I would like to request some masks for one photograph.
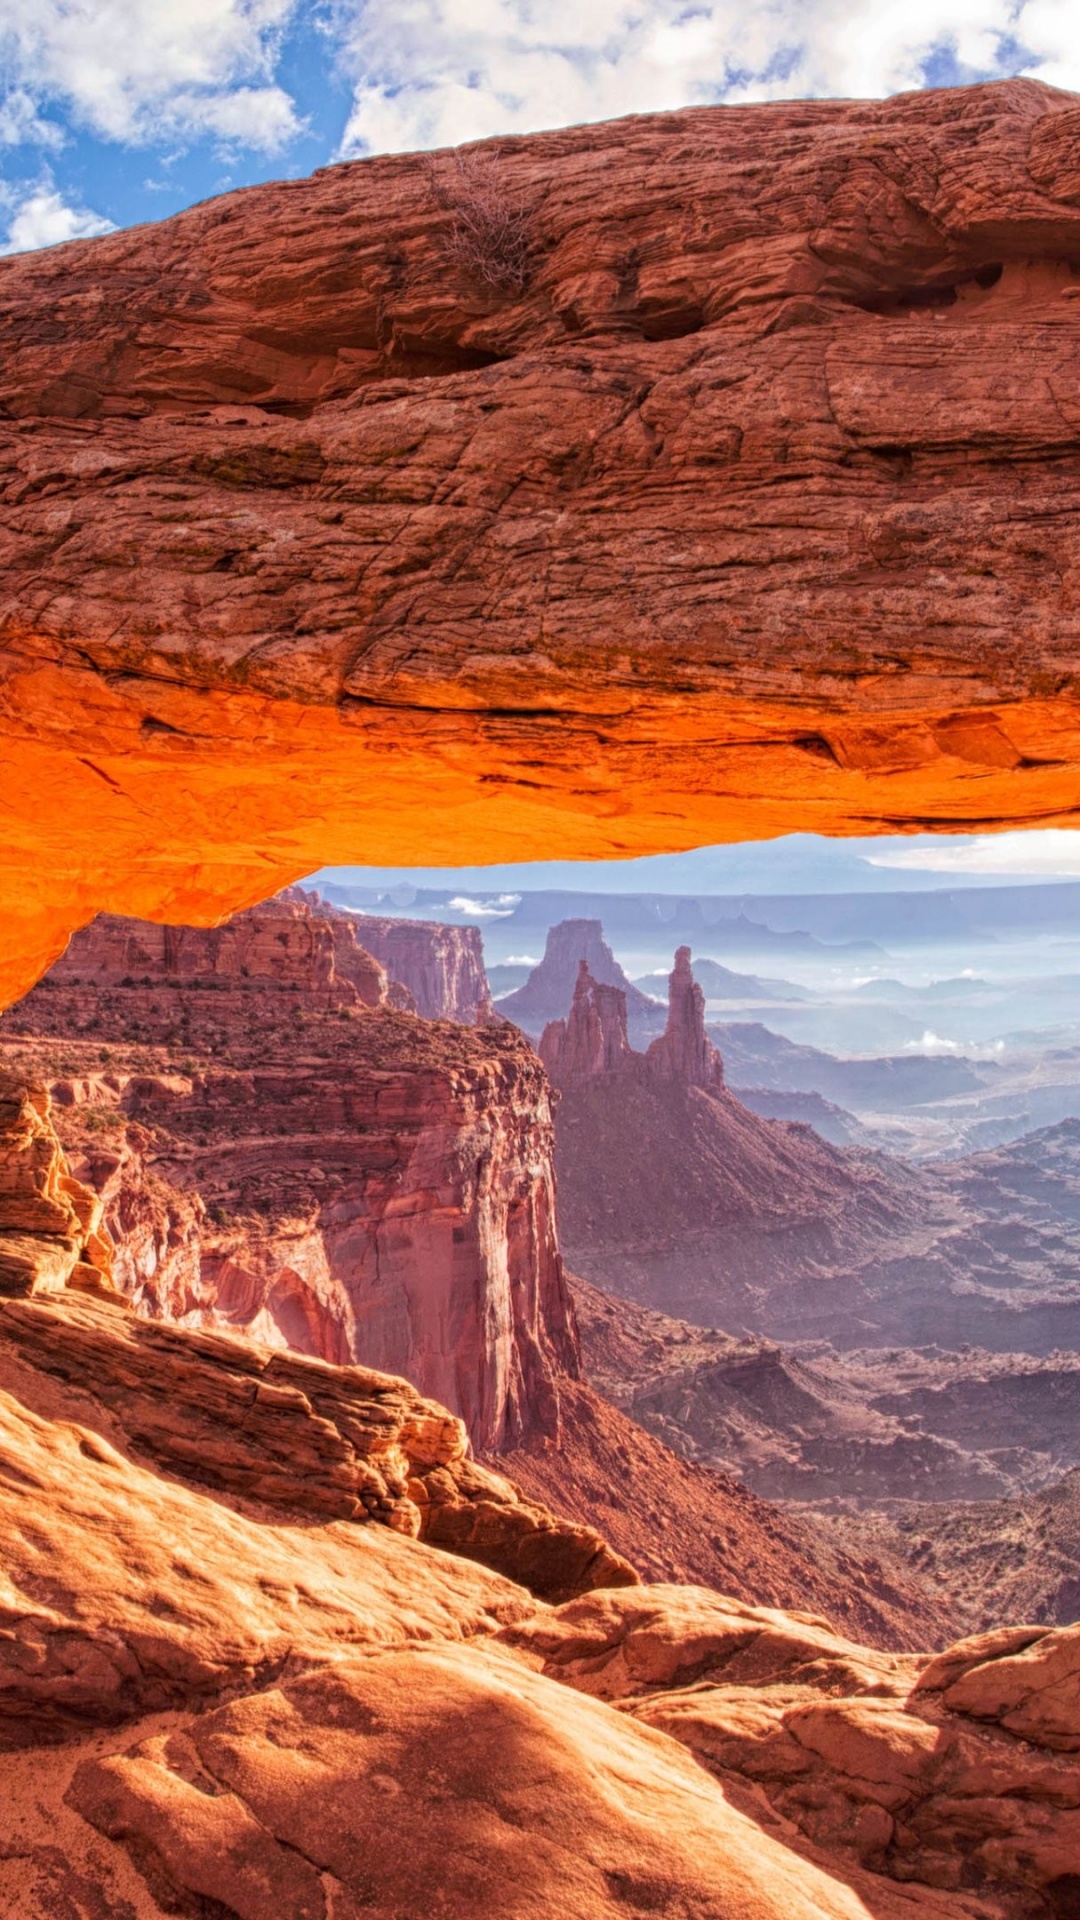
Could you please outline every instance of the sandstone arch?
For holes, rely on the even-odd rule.
[[[1080,806],[1080,101],[1031,81],[892,99],[697,110],[503,142],[480,155],[530,227],[527,285],[476,276],[448,247],[454,195],[425,156],[382,158],[228,196],[155,226],[0,262],[0,479],[3,485],[1,895],[7,908],[0,988],[9,997],[28,987],[78,924],[102,908],[173,920],[213,920],[326,860],[423,861],[651,851],[801,828],[838,832],[1070,822]]]

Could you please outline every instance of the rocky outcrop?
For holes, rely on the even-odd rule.
[[[397,919],[369,914],[349,915],[322,904],[322,911],[330,913],[334,927],[351,921],[357,938],[382,965],[390,979],[409,991],[416,1011],[424,1018],[449,1020],[465,1024],[481,1024],[492,1015],[491,998],[484,963],[481,929],[435,922]]]
[[[928,1669],[925,1657],[872,1654],[807,1614],[775,1614],[693,1589],[643,1588],[640,1603],[590,1594],[553,1608],[496,1572],[449,1555],[392,1527],[312,1513],[307,1498],[351,1409],[386,1472],[389,1431],[411,1403],[402,1384],[308,1365],[288,1382],[245,1343],[143,1326],[122,1310],[61,1295],[0,1307],[0,1527],[6,1584],[0,1600],[0,1787],[5,1803],[0,1894],[23,1920],[48,1920],[65,1911],[155,1920],[184,1909],[261,1920],[268,1908],[317,1920],[361,1909],[382,1920],[415,1908],[435,1885],[449,1920],[493,1920],[520,1907],[607,1920],[719,1908],[729,1920],[855,1920],[861,1910],[894,1920],[911,1911],[887,1877],[898,1860],[931,1920],[988,1912],[934,1892],[934,1842],[957,1834],[956,1759],[967,1767],[966,1836],[979,1873],[994,1863],[1003,1916],[1048,1881],[1050,1847],[1041,1810],[1068,1793],[1072,1767],[1067,1683],[1047,1733],[1040,1678],[1068,1673],[1072,1648],[1021,1634],[1005,1648],[957,1649]],[[206,1484],[174,1448],[167,1476],[147,1464],[139,1386],[128,1400],[119,1376],[167,1367],[174,1386],[156,1417],[198,1432],[202,1460],[228,1474],[234,1447],[264,1453],[267,1481],[242,1493]],[[283,1440],[307,1423],[315,1453],[298,1494]],[[250,1426],[228,1427],[228,1394],[237,1370],[255,1384]],[[929,1745],[961,1726],[973,1746],[938,1762]],[[716,1753],[716,1725],[735,1720],[743,1742]],[[867,1801],[895,1810],[893,1828],[859,1819]],[[824,1749],[815,1713],[855,1744]],[[1026,1645],[1043,1663],[1023,1676],[1007,1656]],[[848,1730],[874,1728],[873,1771]],[[446,1452],[446,1417],[417,1444]],[[848,1833],[877,1844],[868,1871]],[[392,1817],[398,1803],[410,1810],[407,1848]],[[1070,1830],[1058,1821],[1057,1858],[1068,1857]],[[823,1805],[838,1824],[823,1846]],[[899,1801],[894,1780],[922,1792]]]
[[[916,1170],[872,1155],[831,1148],[807,1127],[762,1120],[743,1106],[724,1085],[722,1063],[703,1029],[703,1003],[684,948],[670,979],[667,1028],[641,1054],[628,1046],[621,997],[582,974],[569,1020],[549,1024],[540,1041],[540,1055],[560,1096],[554,1115],[561,1241],[571,1267],[599,1285],[703,1324],[753,1325],[774,1292],[778,1314],[804,1275],[846,1271],[853,1262],[905,1244],[936,1210],[943,1220],[957,1217],[946,1196],[934,1195]]]
[[[631,1022],[638,1029],[656,1033],[663,1017],[659,1004],[630,981],[605,940],[600,920],[567,919],[548,928],[544,957],[519,989],[498,999],[497,1011],[537,1039],[547,1024],[565,1015],[584,973],[595,986],[621,994],[623,1029]],[[617,1023],[619,1002],[607,996],[609,1026]]]
[[[528,217],[527,274],[502,283],[448,259],[463,185],[450,159],[384,156],[212,201],[150,226],[4,261],[0,278],[0,476],[5,496],[2,708],[8,816],[0,872],[11,909],[2,959],[4,996],[23,990],[102,907],[174,922],[220,918],[326,862],[438,863],[633,854],[785,831],[1066,820],[1080,799],[1080,626],[1071,602],[1071,534],[1046,545],[1069,480],[1079,340],[1073,269],[1080,224],[1071,175],[1075,98],[1025,80],[873,101],[707,107],[481,145],[474,161]]]
[[[548,1085],[529,1045],[506,1023],[470,1028],[426,1021],[384,1005],[365,1005],[356,983],[376,967],[345,927],[350,979],[340,969],[340,925],[306,903],[272,903],[219,930],[169,929],[102,919],[86,930],[57,970],[4,1019],[5,1054],[28,1079],[51,1086],[57,1121],[77,1175],[99,1198],[116,1242],[116,1283],[141,1313],[183,1324],[248,1330],[255,1338],[339,1363],[357,1362],[402,1375],[465,1419],[476,1445],[494,1448],[558,1433],[558,1377],[576,1372],[576,1339],[556,1235]]]
[[[104,914],[73,934],[67,948],[50,971],[49,985],[59,988],[86,988],[98,993],[119,988],[229,990],[285,989],[302,997],[302,1005],[320,1009],[386,1004],[387,976],[375,957],[360,945],[351,918],[319,910],[296,888],[244,913],[239,913],[215,929],[158,925]]]
[[[693,978],[690,949],[684,945],[677,950],[674,968],[669,977],[667,1021],[663,1033],[651,1042],[643,1056],[635,1054],[629,1043],[627,989],[595,980],[584,957],[580,962],[569,1019],[549,1022],[542,1033],[538,1051],[553,1081],[560,1086],[616,1074],[658,1086],[694,1087],[719,1093],[724,1087],[722,1059],[704,1030],[705,995]]]
[[[740,1805],[771,1815],[772,1830],[815,1862],[827,1857],[874,1913],[889,1913],[889,1882],[917,1899],[916,1912],[935,1911],[925,1892],[936,1889],[950,1915],[1019,1916],[1069,1913],[1080,1861],[1077,1675],[1080,1670],[1080,1627],[1052,1633],[1037,1627],[1014,1627],[959,1643],[934,1660],[874,1656],[837,1638],[824,1620],[743,1609],[693,1590],[646,1588],[636,1594],[588,1597],[561,1610],[556,1620],[511,1625],[505,1637],[543,1657],[545,1672],[602,1699],[615,1699],[636,1721],[665,1732],[688,1747]]]
[[[597,982],[591,975],[586,959],[581,958],[568,1019],[549,1021],[544,1027],[539,1046],[540,1055],[551,1078],[560,1084],[612,1072],[625,1063],[631,1052],[627,1030],[627,990],[613,984]]]
[[[139,1319],[120,1303],[63,1293],[44,1299],[0,1302],[0,1369],[25,1396],[28,1380],[47,1404],[58,1386],[83,1423],[173,1478],[257,1503],[260,1509],[325,1522],[377,1523],[493,1568],[549,1598],[561,1598],[608,1579],[633,1582],[638,1576],[592,1527],[555,1518],[544,1506],[523,1496],[505,1478],[471,1460],[464,1424],[401,1378],[268,1350],[228,1335],[158,1326]]]
[[[0,1297],[49,1292],[68,1286],[111,1290],[112,1246],[102,1227],[104,1206],[99,1196],[72,1175],[50,1122],[48,1094],[42,1085],[28,1084],[19,1076],[0,1072]]]

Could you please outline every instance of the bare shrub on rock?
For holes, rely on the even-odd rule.
[[[535,204],[531,198],[509,186],[497,157],[460,152],[431,164],[431,189],[436,203],[452,215],[448,230],[440,237],[439,250],[445,262],[487,286],[522,293],[529,281],[534,240]]]

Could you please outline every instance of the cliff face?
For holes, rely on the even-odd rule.
[[[548,1086],[533,1051],[509,1025],[465,1029],[362,1003],[356,981],[373,993],[384,976],[349,936],[353,979],[341,978],[334,960],[339,929],[306,905],[273,903],[212,931],[149,928],[104,918],[83,932],[53,974],[4,1019],[5,1055],[50,1081],[59,1126],[78,1174],[101,1199],[114,1237],[116,1282],[141,1312],[189,1325],[227,1326],[340,1363],[358,1361],[406,1376],[464,1418],[476,1443],[490,1448],[558,1431],[556,1375],[576,1371],[576,1339],[556,1238]]]
[[[352,921],[314,909],[297,889],[235,917],[213,929],[155,925],[101,914],[90,926],[77,930],[48,977],[56,988],[198,990],[280,988],[301,996],[304,1006],[322,1008],[383,1005],[389,996],[386,974],[373,955],[359,944]],[[92,1010],[92,998],[83,1003]]]
[[[0,262],[0,480],[5,496],[3,642],[5,994],[24,989],[102,906],[173,922],[214,919],[329,861],[438,862],[630,854],[775,832],[1066,820],[1080,804],[1075,417],[1080,352],[1074,98],[1029,81],[871,101],[719,107],[541,134],[479,149],[507,203],[528,213],[527,272],[499,285],[451,261],[456,170],[425,155],[381,157],[212,201],[155,225]]]
[[[491,998],[484,965],[482,935],[478,928],[397,919],[373,915],[351,916],[322,905],[321,910],[331,915],[334,926],[352,920],[356,938],[380,962],[390,979],[409,990],[417,1012],[424,1018],[449,1020],[467,1025],[482,1023],[491,1014]]]

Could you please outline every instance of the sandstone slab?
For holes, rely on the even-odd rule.
[[[1070,822],[1080,801],[1075,420],[1079,355],[1074,96],[1023,80],[874,101],[699,108],[481,146],[474,161],[529,218],[528,272],[504,283],[447,263],[455,216],[453,161],[386,156],[218,199],[151,226],[4,261],[0,270],[4,889],[14,908],[2,963],[5,995],[24,989],[103,905],[154,918],[211,920],[328,861],[399,862],[628,854],[772,832]]]

